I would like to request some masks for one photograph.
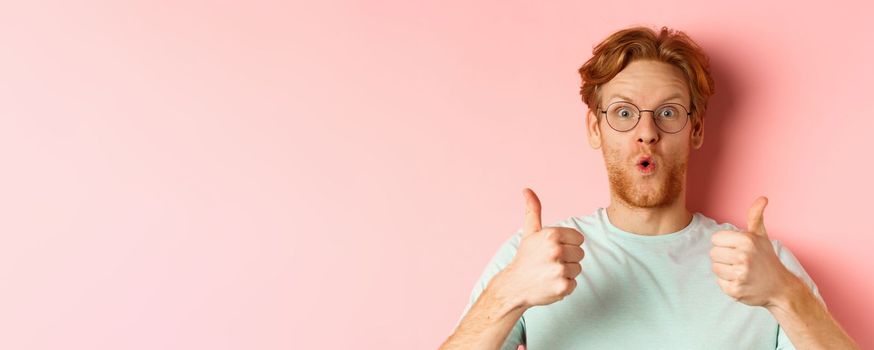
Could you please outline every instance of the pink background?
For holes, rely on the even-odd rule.
[[[874,308],[871,255],[871,150],[874,44],[870,39],[871,8],[838,1],[814,4],[745,0],[723,5],[697,1],[568,2],[458,1],[233,2],[229,1],[23,2],[0,5],[0,234],[0,349],[139,349],[436,348],[451,331],[481,270],[500,244],[522,225],[522,187],[533,187],[544,203],[544,224],[591,212],[609,202],[601,154],[586,145],[577,69],[590,56],[592,46],[613,31],[633,24],[668,25],[687,31],[711,54],[717,89],[707,121],[704,150],[693,155],[691,208],[743,227],[748,206],[760,193],[771,197],[765,220],[771,236],[790,246],[819,285],[831,311],[863,348],[874,348]]]

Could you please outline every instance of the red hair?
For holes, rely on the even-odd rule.
[[[709,70],[709,58],[697,44],[683,32],[662,27],[659,33],[647,27],[633,27],[616,32],[594,47],[592,57],[580,67],[579,72],[583,82],[580,91],[584,103],[594,112],[600,103],[599,89],[634,60],[654,60],[670,64],[678,68],[684,73],[691,97],[691,109],[692,115],[703,119],[709,97],[714,94],[714,83]]]

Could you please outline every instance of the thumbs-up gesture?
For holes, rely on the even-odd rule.
[[[717,282],[722,290],[731,297],[745,304],[753,306],[772,306],[779,295],[794,276],[781,262],[775,252],[771,242],[767,235],[763,219],[763,213],[768,201],[766,197],[759,197],[748,211],[747,232],[719,231],[713,234],[712,239],[713,247],[710,252],[712,263],[712,269],[717,277]]]
[[[497,279],[503,292],[521,299],[525,307],[550,304],[563,299],[577,287],[575,279],[581,272],[581,261],[585,255],[581,245],[585,239],[577,229],[561,227],[541,227],[541,204],[536,194],[526,187],[524,194],[526,201],[526,210],[521,240],[514,258],[511,262],[501,273],[500,279]]]

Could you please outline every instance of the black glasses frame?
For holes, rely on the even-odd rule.
[[[627,132],[633,130],[639,123],[642,118],[642,112],[648,112],[652,113],[653,119],[657,118],[655,111],[665,106],[672,105],[678,106],[682,108],[682,110],[686,111],[686,117],[683,126],[676,131],[670,132],[663,129],[656,120],[655,124],[658,129],[669,134],[676,134],[683,130],[688,123],[692,113],[684,106],[678,103],[668,103],[661,105],[654,110],[643,110],[633,103],[626,101],[617,101],[607,105],[607,109],[601,109],[599,106],[600,113],[604,115],[604,119],[611,128],[618,132]],[[637,119],[631,128],[624,130],[617,129],[612,125],[607,117],[607,110],[616,103],[622,103],[631,105],[638,110]]]

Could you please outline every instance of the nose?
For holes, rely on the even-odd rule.
[[[648,144],[654,144],[660,139],[660,131],[655,124],[654,112],[645,111],[640,113],[638,125],[633,129],[637,131],[637,142]]]

